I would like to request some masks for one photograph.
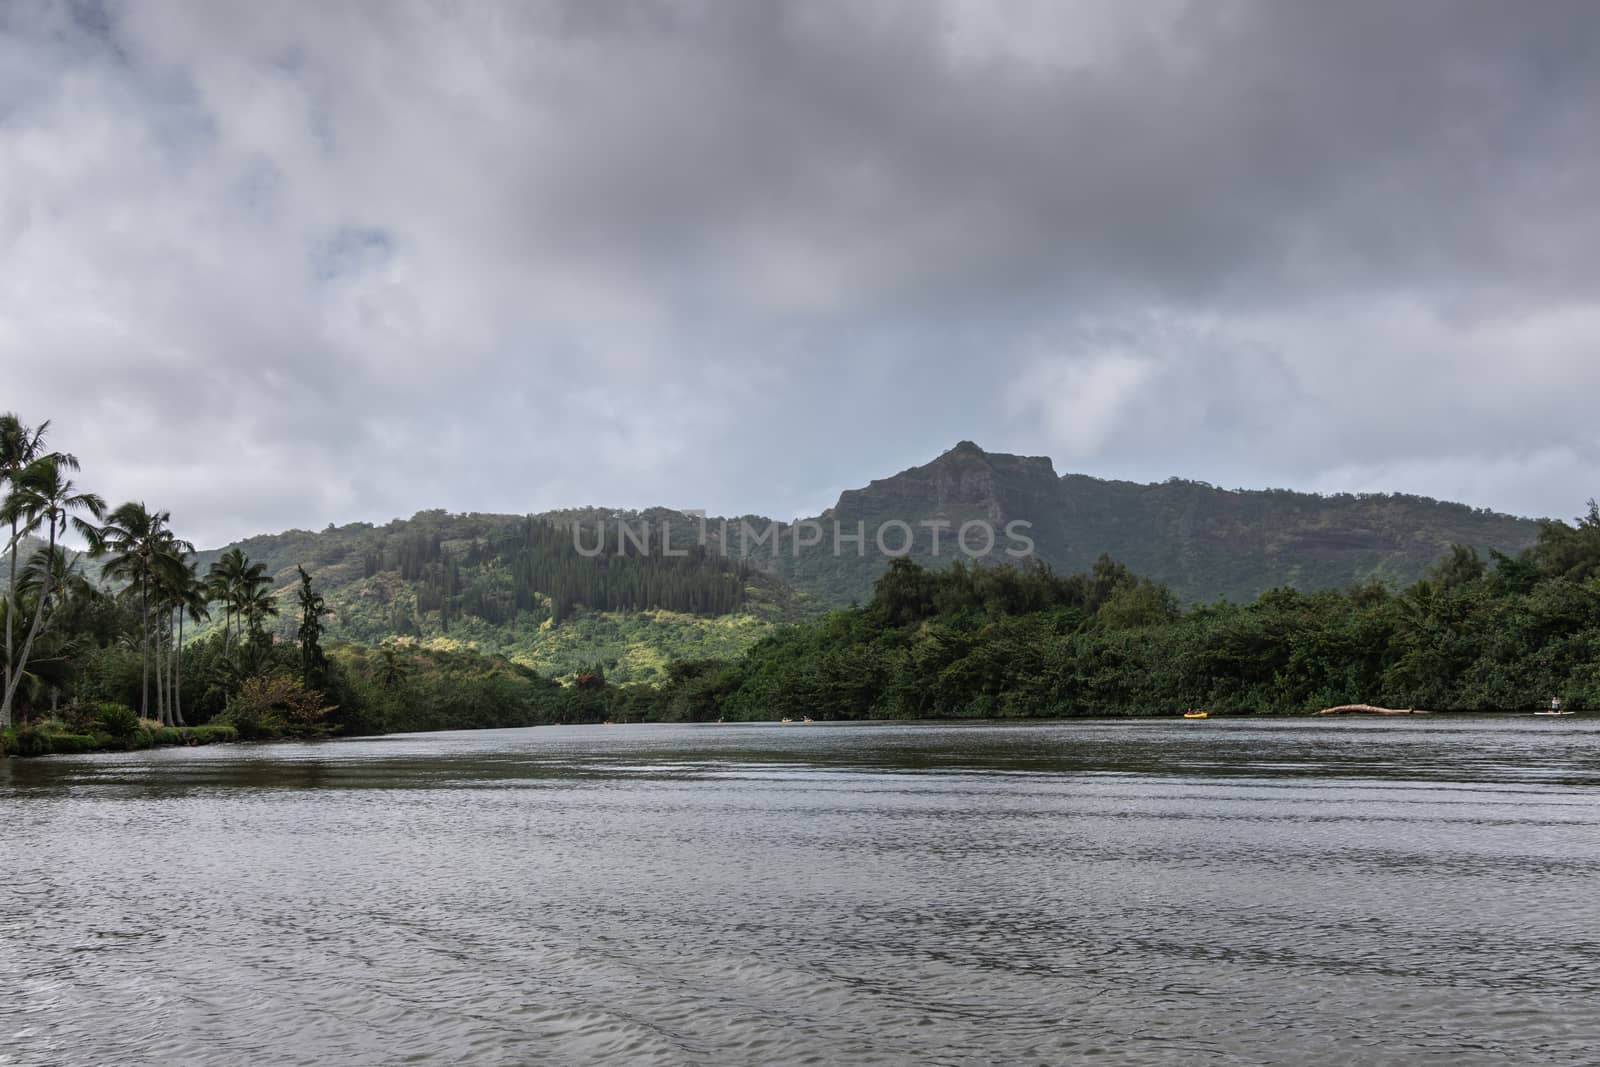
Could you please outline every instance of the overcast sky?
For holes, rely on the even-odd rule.
[[[1151,481],[1179,475],[1228,486],[1410,491],[1523,514],[1573,516],[1600,487],[1600,5],[1586,2],[1163,2],[649,3],[45,3],[0,3],[0,407],[55,424],[54,444],[80,455],[82,486],[171,509],[178,530],[204,546],[259,532],[407,515],[421,508],[523,512],[582,503],[813,515],[844,489],[925,461],[967,437],[992,450],[1053,456],[1058,470]]]

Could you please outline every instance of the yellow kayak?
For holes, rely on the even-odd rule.
[[[1183,713],[1183,718],[1188,719],[1208,719],[1208,713],[1204,711],[1192,711]]]

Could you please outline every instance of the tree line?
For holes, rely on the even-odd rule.
[[[718,615],[737,612],[745,601],[748,564],[710,552],[694,541],[622,546],[612,525],[602,524],[579,532],[591,554],[579,552],[572,527],[531,516],[469,540],[465,546],[447,547],[439,531],[416,530],[399,539],[376,540],[362,551],[363,574],[369,578],[389,571],[416,585],[416,609],[420,613],[438,612],[442,631],[448,633],[451,622],[470,614],[498,626],[528,615],[561,623],[579,609],[625,612],[659,609],[687,614]]]
[[[327,662],[320,649],[320,619],[328,613],[302,570],[299,674],[289,671],[264,623],[279,613],[277,594],[263,564],[250,562],[238,549],[223,554],[203,575],[198,572],[194,546],[171,529],[171,513],[134,500],[110,509],[100,495],[80,490],[70,476],[81,469],[75,455],[48,447],[49,421],[31,427],[13,412],[0,415],[0,520],[6,531],[6,578],[0,604],[4,636],[0,729],[12,728],[20,710],[32,717],[59,712],[63,695],[80,715],[85,704],[124,734],[142,719],[159,728],[186,728],[185,682],[203,681],[204,720],[221,713],[234,697],[262,678],[281,674],[291,678],[298,701],[327,681]],[[221,611],[224,623],[207,653],[203,679],[186,666],[186,625],[210,620],[214,611]],[[86,545],[83,552],[69,552],[64,540],[73,534]],[[100,564],[96,580],[85,574],[85,563]]]
[[[1103,556],[1088,573],[1060,577],[1041,565],[1019,568],[955,565],[933,572],[905,558],[893,562],[867,605],[775,633],[734,662],[677,663],[652,715],[687,719],[1023,717],[1172,714],[1190,707],[1228,713],[1302,713],[1351,702],[1446,711],[1494,711],[1538,708],[1560,695],[1569,709],[1600,708],[1600,510],[1593,501],[1577,523],[1545,522],[1534,547],[1516,556],[1453,545],[1423,578],[1400,591],[1375,582],[1329,591],[1270,590],[1250,603],[1217,602],[1181,610],[1168,590]]]

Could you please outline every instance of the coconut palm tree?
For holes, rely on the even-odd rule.
[[[9,485],[14,490],[23,471],[39,459],[51,456],[63,470],[78,471],[78,460],[69,453],[46,453],[44,440],[50,425],[48,419],[35,428],[28,428],[15,413],[0,414],[0,486]],[[5,604],[15,605],[18,588],[18,559],[21,538],[32,531],[21,529],[21,514],[10,518],[10,538],[8,543],[9,577],[5,592]],[[13,618],[18,613],[12,609],[6,613],[5,652],[7,665],[13,662],[14,642]]]
[[[152,512],[141,502],[127,502],[112,512],[92,543],[92,555],[110,554],[111,558],[101,571],[107,578],[128,580],[129,590],[138,589],[142,622],[141,716],[148,717],[151,649],[151,607],[162,583],[175,584],[178,574],[184,570],[183,555],[193,551],[193,544],[174,537],[168,528],[170,513],[163,511]]]
[[[209,568],[207,574],[207,583],[210,599],[223,603],[225,611],[224,630],[224,652],[228,650],[232,636],[234,592],[239,586],[248,565],[247,559],[240,548],[232,548],[223,553]]]
[[[98,520],[104,511],[104,501],[95,494],[78,492],[73,482],[63,476],[64,464],[52,455],[35,460],[12,478],[13,489],[0,512],[0,517],[17,529],[33,531],[43,526],[46,532],[47,552],[42,581],[29,629],[14,657],[8,654],[5,671],[4,694],[0,702],[0,727],[9,726],[12,720],[12,705],[34,643],[42,626],[49,603],[55,568],[47,562],[55,558],[58,540],[70,530],[75,530],[94,546],[97,542],[99,530],[71,512],[85,510]],[[13,582],[9,604],[15,605]],[[17,541],[12,542],[12,556],[16,555]]]
[[[25,695],[32,697],[47,691],[54,709],[61,689],[72,673],[73,660],[81,650],[81,643],[75,636],[64,634],[58,623],[62,610],[71,606],[68,602],[74,598],[93,597],[93,590],[61,547],[57,546],[53,554],[43,547],[36,550],[22,569],[18,580],[16,602],[20,619],[29,619],[43,592],[47,576],[51,586],[45,609],[48,623],[40,632],[26,663],[24,677],[17,689],[14,705],[21,706]],[[0,600],[0,611],[9,610],[9,605]]]
[[[236,611],[240,618],[246,622],[249,633],[252,637],[263,635],[262,626],[266,617],[278,617],[277,598],[272,592],[269,581],[262,575],[259,580],[248,585],[241,595]]]
[[[212,599],[223,602],[225,608],[224,651],[227,651],[234,637],[242,637],[245,623],[244,605],[255,596],[255,590],[269,582],[265,563],[251,562],[238,547],[226,551],[208,570],[207,579]]]
[[[95,584],[84,575],[80,556],[71,555],[59,544],[52,555],[43,546],[32,555],[19,578],[19,601],[26,606],[42,591],[47,567],[51,572],[50,602],[47,607],[48,623],[41,631],[29,657],[27,671],[32,677],[19,686],[16,704],[20,707],[23,694],[31,684],[48,696],[52,718],[61,697],[76,676],[84,653],[95,646],[94,638],[82,629],[86,614],[94,612],[103,595]]]
[[[173,590],[175,611],[177,615],[177,635],[173,664],[173,681],[171,687],[173,717],[176,725],[186,725],[182,712],[181,695],[183,636],[184,623],[186,618],[199,622],[209,618],[208,606],[210,599],[208,584],[197,576],[194,564],[190,563],[185,566],[185,580]]]
[[[156,556],[158,563],[153,575],[152,594],[157,598],[156,639],[153,650],[156,681],[158,716],[162,725],[174,725],[171,696],[171,684],[168,676],[173,658],[171,645],[174,632],[173,606],[177,598],[176,591],[188,573],[187,556],[194,551],[191,543],[177,538],[168,530],[163,529],[160,533]]]

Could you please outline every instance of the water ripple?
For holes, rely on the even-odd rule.
[[[1041,725],[559,728],[0,762],[6,868],[0,900],[0,1063],[931,1063],[1588,1063],[1600,1038],[1600,950],[1592,888],[1600,871],[1600,731],[1592,724],[1469,719],[1409,723],[1084,723]]]

